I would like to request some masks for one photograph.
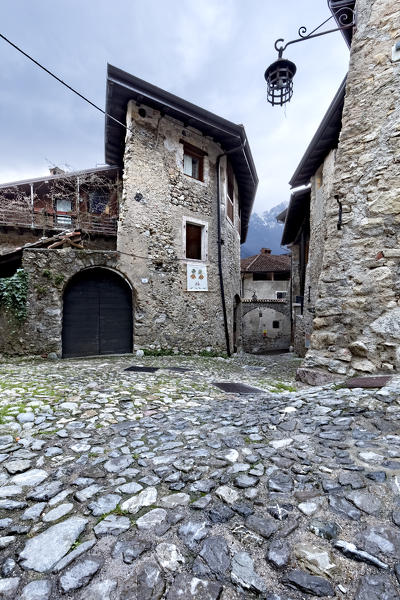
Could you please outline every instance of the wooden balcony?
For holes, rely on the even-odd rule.
[[[30,210],[22,208],[4,207],[0,207],[0,227],[48,231],[82,230],[82,231],[90,234],[106,236],[117,236],[117,216],[111,216],[106,214],[46,212],[39,210]]]

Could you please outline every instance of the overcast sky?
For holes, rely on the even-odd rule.
[[[296,63],[298,70],[294,80],[294,96],[287,108],[273,107],[266,102],[265,69],[277,56],[273,46],[276,38],[294,39],[301,24],[312,29],[329,16],[327,0],[176,0],[34,0],[0,0],[0,32],[104,109],[105,101],[106,63],[112,64],[223,117],[245,126],[260,180],[255,206],[256,212],[261,212],[290,197],[288,182],[347,70],[349,52],[340,32],[290,46],[284,55]],[[70,169],[84,169],[104,163],[104,116],[67,90],[0,39],[0,183],[44,175],[52,165],[66,166]]]

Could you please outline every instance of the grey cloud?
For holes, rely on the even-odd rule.
[[[0,6],[0,30],[27,51],[95,102],[104,108],[106,63],[111,63],[231,120],[245,124],[260,178],[260,184],[255,206],[259,212],[289,197],[288,181],[346,71],[348,51],[339,33],[291,46],[288,56],[298,64],[294,98],[285,111],[267,104],[263,70],[277,57],[272,45],[277,37],[294,38],[300,25],[316,26],[328,15],[327,3],[314,0],[249,1],[185,0],[121,0],[117,2],[64,0],[35,2],[3,0]],[[103,116],[69,92],[0,40],[0,182],[47,173],[48,162],[71,165],[74,169],[90,167],[104,160]]]

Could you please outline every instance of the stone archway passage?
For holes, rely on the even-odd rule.
[[[65,290],[64,298],[62,338],[63,358],[71,357],[110,354],[131,353],[133,346],[133,321],[132,292],[129,286],[123,278],[114,272],[104,268],[95,268],[82,271],[73,277]]]

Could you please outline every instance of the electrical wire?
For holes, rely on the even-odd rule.
[[[0,37],[6,42],[31,61],[37,66],[60,83],[79,97],[116,123],[123,127],[127,132],[132,130],[125,124],[117,119],[90,100],[71,86],[65,82],[54,73],[48,69],[14,43],[1,33],[0,32]],[[190,129],[190,133],[197,135],[200,137],[204,137],[204,134],[198,134],[195,130]],[[159,128],[157,131],[157,141],[158,143]],[[159,121],[158,126],[159,126],[161,119],[163,115],[161,115]]]
[[[0,37],[6,42],[31,61],[37,66],[64,86],[86,102],[106,116],[121,126],[128,131],[129,129],[125,124],[114,117],[90,100],[71,86],[65,82],[51,71],[44,66],[23,50],[11,41],[5,36],[0,32]]]
[[[103,114],[121,126],[126,130],[130,129],[123,123],[108,113],[64,81],[51,71],[44,66],[23,50],[1,33],[0,32],[0,37],[24,56],[49,75],[86,102]],[[169,258],[167,257],[160,259],[164,262],[187,262],[188,258],[183,258],[181,259],[177,257]],[[150,257],[141,256],[123,252],[119,253],[137,258],[148,260]],[[162,115],[161,115],[158,123],[158,127],[160,124]],[[158,130],[157,132],[157,138],[158,136]]]

